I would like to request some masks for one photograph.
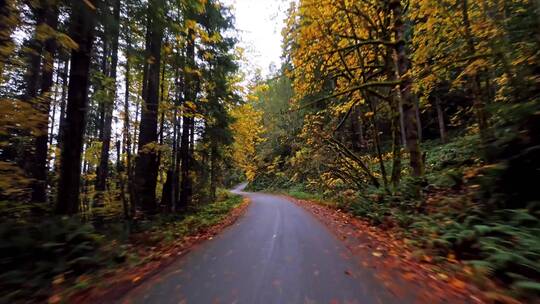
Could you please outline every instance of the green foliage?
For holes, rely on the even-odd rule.
[[[35,301],[44,301],[50,296],[51,288],[60,277],[62,283],[79,289],[89,282],[77,281],[78,276],[96,274],[104,269],[118,267],[127,261],[131,263],[143,263],[146,259],[137,256],[130,248],[137,246],[145,251],[150,251],[151,247],[162,245],[179,240],[186,236],[199,233],[220,222],[235,208],[241,204],[242,198],[224,191],[219,191],[219,201],[194,208],[185,214],[158,215],[151,220],[142,221],[132,224],[131,238],[125,237],[127,223],[118,221],[101,223],[99,230],[77,218],[53,218],[37,223],[17,219],[1,222],[0,229],[0,288],[3,292],[2,300],[11,303],[31,299]],[[26,211],[17,210],[24,215],[21,219],[27,219]]]
[[[3,299],[9,302],[32,298],[43,300],[47,295],[55,277],[61,276],[67,280],[71,280],[82,274],[94,271],[103,266],[108,255],[101,248],[103,241],[102,237],[96,233],[92,226],[82,223],[79,219],[59,218],[54,218],[38,223],[16,223],[12,221],[5,221],[0,224],[0,267],[2,271],[0,278],[0,288],[3,292]]]
[[[526,294],[534,289],[534,283],[540,281],[540,220],[538,216],[533,214],[528,209],[519,209],[513,210],[501,209],[488,216],[482,213],[473,214],[466,217],[461,221],[438,227],[437,231],[440,236],[431,242],[430,246],[441,254],[453,252],[462,260],[467,260],[479,272],[501,281],[507,285],[512,285],[517,293]]]
[[[292,183],[289,179],[275,180],[276,174],[258,176],[253,187],[275,191],[281,187],[290,195],[297,198],[318,201],[322,200],[335,202],[334,206],[367,220],[372,224],[387,229],[392,229],[393,234],[406,238],[414,245],[427,251],[443,260],[450,254],[470,264],[478,275],[489,277],[505,286],[509,286],[508,292],[517,297],[527,298],[537,294],[540,277],[540,204],[537,200],[526,200],[510,204],[510,198],[517,194],[502,184],[510,184],[508,170],[514,166],[503,160],[499,163],[487,165],[478,148],[480,141],[478,135],[466,135],[453,138],[451,142],[441,145],[439,141],[428,141],[423,144],[426,154],[426,172],[425,181],[405,176],[398,187],[389,192],[383,188],[367,187],[363,191],[345,190],[338,188],[321,196],[323,188],[313,193],[301,182]],[[519,183],[527,183],[528,175],[522,176],[517,172],[511,177]]]
[[[172,242],[182,237],[198,233],[222,221],[229,213],[232,210],[240,205],[242,201],[242,197],[221,191],[218,195],[221,199],[216,202],[195,207],[187,213],[176,215],[161,215],[151,221],[141,224],[137,229],[142,232],[149,232],[152,238],[151,243],[157,244],[161,242]]]

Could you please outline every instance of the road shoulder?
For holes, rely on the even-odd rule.
[[[411,248],[403,241],[397,239],[387,232],[372,226],[367,223],[347,213],[316,202],[298,199],[283,195],[287,199],[311,213],[320,221],[339,239],[345,244],[361,267],[371,269],[376,273],[375,277],[391,292],[401,298],[410,299],[416,303],[484,303],[480,292],[473,284],[465,282],[465,276],[461,275],[464,265],[458,264],[446,265],[442,268],[433,263],[432,259]],[[450,266],[452,271],[447,271]]]

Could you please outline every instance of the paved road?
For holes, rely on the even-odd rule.
[[[252,203],[247,212],[238,222],[213,239],[204,243],[154,278],[149,280],[128,294],[121,302],[126,303],[194,303],[198,304],[213,303],[244,303],[248,304],[285,303],[357,303],[361,304],[382,303],[402,303],[386,291],[373,277],[371,270],[361,268],[353,261],[344,245],[319,222],[303,209],[280,197],[264,194],[243,193],[251,198]]]

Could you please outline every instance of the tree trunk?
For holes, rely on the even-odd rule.
[[[217,181],[218,173],[218,166],[216,165],[218,160],[217,155],[218,151],[218,147],[216,145],[212,145],[211,153],[210,158],[210,202],[215,202],[216,200],[216,192],[218,180]]]
[[[132,182],[133,175],[132,177],[131,146],[132,144],[130,130],[130,118],[129,103],[131,79],[131,68],[130,64],[131,48],[131,38],[129,29],[126,34],[126,62],[125,67],[126,71],[125,78],[124,112],[124,136],[125,140],[124,149],[126,156],[126,173],[127,189],[129,197],[130,206],[128,214],[128,218],[132,218],[135,214],[134,196]],[[128,202],[125,193],[123,193],[123,203],[126,209],[127,208]],[[125,185],[122,185],[122,189],[124,189]]]
[[[32,175],[35,180],[32,186],[32,201],[39,202],[45,202],[47,199],[46,195],[47,177],[48,139],[48,120],[50,109],[52,103],[51,90],[53,84],[54,58],[57,46],[54,38],[49,38],[45,42],[43,62],[42,66],[41,93],[42,98],[41,103],[38,107],[39,115],[44,118],[44,122],[41,126],[39,134],[35,137],[34,156],[32,168]],[[45,23],[53,30],[57,30],[59,12],[58,7],[54,4],[44,5]]]
[[[56,84],[54,93],[52,99],[52,108],[53,106],[51,117],[51,126],[49,132],[49,138],[48,147],[52,147],[54,139],[55,126],[56,122],[56,114],[58,110],[58,95],[60,80],[60,76],[61,72],[57,70],[55,84]],[[60,66],[60,61],[58,61],[57,65],[59,70]]]
[[[419,143],[415,103],[411,91],[412,81],[409,75],[409,60],[406,48],[405,38],[406,26],[403,14],[403,8],[400,0],[390,0],[390,7],[394,20],[394,36],[396,43],[394,52],[398,75],[401,79],[401,83],[399,86],[401,99],[403,107],[403,113],[405,128],[406,147],[410,155],[410,166],[412,170],[412,175],[416,177],[422,177],[424,169],[422,155],[420,148]]]
[[[419,100],[417,96],[414,96],[414,103],[416,119],[417,126],[417,130],[418,138],[419,142],[421,142],[423,137],[422,130],[422,126],[421,117]]]
[[[441,106],[440,101],[440,99],[437,95],[435,98],[435,105],[437,113],[438,122],[441,141],[443,143],[447,143],[446,125],[445,124],[444,117],[444,113]]]
[[[70,63],[68,58],[64,62],[63,70],[61,75],[62,79],[62,90],[60,104],[59,124],[58,133],[58,137],[57,141],[58,148],[61,148],[61,140],[63,132],[65,128],[65,122],[67,99],[68,85],[69,67]]]
[[[60,163],[60,171],[56,212],[60,214],[76,214],[79,209],[79,194],[81,166],[81,158],[86,119],[86,110],[88,98],[89,73],[91,58],[91,53],[94,36],[95,10],[95,0],[77,1],[72,4],[72,10],[70,36],[80,47],[72,51],[69,87],[65,129],[63,133]]]
[[[391,182],[393,187],[395,188],[399,185],[401,177],[401,169],[402,165],[401,158],[401,120],[399,112],[399,103],[396,98],[393,98],[390,106],[391,108],[391,113],[392,145],[392,163]]]
[[[189,116],[193,114],[189,108],[184,106],[182,126],[182,133],[180,147],[181,171],[181,180],[179,200],[177,210],[183,209],[191,203],[192,189],[192,183],[190,173],[191,161],[190,136],[193,129],[193,118]],[[193,71],[195,67],[194,32],[191,28],[188,33],[188,38],[186,50],[186,65]],[[194,86],[194,78],[192,73],[185,73],[184,96],[185,98],[184,102],[194,102],[195,97]]]
[[[136,164],[134,180],[135,185],[137,205],[141,206],[142,210],[149,214],[155,213],[157,208],[155,191],[157,182],[158,166],[159,166],[155,149],[158,140],[157,127],[158,105],[159,99],[161,53],[161,48],[163,33],[163,23],[160,19],[159,12],[163,6],[163,1],[152,1],[149,3],[148,16],[148,27],[150,42],[148,45],[147,54],[148,69],[145,72],[147,83],[142,85],[147,89],[143,91],[143,98],[145,103],[142,109],[141,122],[139,130],[139,154],[136,160]]]
[[[100,154],[100,162],[97,170],[96,183],[96,187],[97,195],[96,197],[98,205],[103,203],[103,192],[106,190],[107,180],[109,173],[109,156],[111,136],[111,132],[113,113],[116,97],[116,82],[118,59],[119,38],[120,20],[120,0],[115,0],[113,8],[113,13],[114,23],[111,29],[112,39],[111,60],[111,64],[108,77],[114,80],[113,85],[107,92],[107,99],[105,103],[104,120],[102,132],[103,136]]]

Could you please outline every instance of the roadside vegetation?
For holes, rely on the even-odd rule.
[[[290,6],[288,27],[284,31],[286,61],[279,73],[253,88],[253,106],[259,113],[264,130],[254,144],[256,152],[250,165],[254,169],[248,190],[279,192],[301,199],[313,201],[346,211],[403,240],[430,258],[430,262],[449,266],[455,261],[465,263],[464,275],[486,292],[487,298],[503,302],[534,301],[540,293],[540,197],[537,190],[540,162],[539,40],[533,29],[538,26],[539,6],[531,1],[498,2],[494,1],[410,1],[406,7],[399,1],[306,1]]]
[[[218,189],[231,187],[234,182],[223,174],[233,165],[232,110],[243,103],[239,63],[242,59],[231,9],[219,1],[184,0],[180,1],[91,0],[79,1],[50,0],[28,1],[5,0],[0,3],[0,303],[67,301],[59,296],[63,289],[83,289],[96,285],[103,274],[138,267],[142,269],[153,260],[176,253],[162,251],[221,222],[242,200]]]
[[[226,191],[221,191],[216,203],[197,206],[181,214],[157,215],[153,217],[134,221],[125,221],[112,217],[103,218],[99,226],[77,217],[68,218],[55,216],[49,211],[51,215],[46,221],[36,218],[36,222],[31,225],[26,221],[33,218],[18,219],[3,221],[0,225],[0,243],[2,250],[0,255],[2,303],[12,303],[22,301],[43,302],[48,300],[54,302],[64,300],[69,296],[95,287],[108,288],[103,283],[104,279],[132,270],[137,274],[137,268],[152,262],[162,260],[188,249],[194,238],[203,240],[213,235],[208,235],[209,229],[220,224],[229,216],[231,212],[242,204],[243,200],[240,196],[230,194]],[[141,275],[136,280],[142,279]]]

